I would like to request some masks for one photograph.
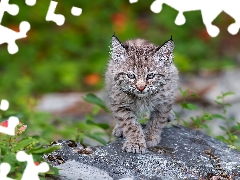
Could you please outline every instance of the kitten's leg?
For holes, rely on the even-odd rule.
[[[168,121],[169,115],[165,113],[161,113],[157,111],[152,111],[154,112],[151,112],[150,118],[146,127],[145,132],[146,143],[148,147],[156,146],[160,141],[161,139],[161,132],[164,127],[165,126],[167,121]]]
[[[118,134],[121,128],[122,130],[123,135],[126,139],[125,143],[123,145],[123,150],[128,151],[126,152],[141,153],[145,153],[146,149],[146,144],[143,131],[139,123],[138,123],[136,115],[128,109],[119,108],[113,113],[115,117],[115,118],[117,121],[117,127],[114,128],[118,131],[117,132]]]

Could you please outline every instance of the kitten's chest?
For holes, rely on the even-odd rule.
[[[149,99],[145,98],[140,98],[142,99],[137,99],[136,102],[136,108],[135,106],[137,114],[141,114],[146,112],[148,113],[154,110],[154,105],[151,100],[149,97]]]

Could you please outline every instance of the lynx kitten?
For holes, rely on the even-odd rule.
[[[123,148],[126,152],[140,153],[144,153],[147,147],[156,146],[160,141],[160,134],[167,121],[173,119],[175,114],[171,111],[174,101],[174,94],[177,88],[178,74],[177,68],[172,64],[174,44],[172,38],[166,42],[161,46],[156,46],[143,39],[130,40],[122,44],[115,35],[113,35],[111,45],[111,57],[105,74],[106,88],[109,99],[109,106],[116,120],[116,124],[112,134],[118,137],[122,136],[126,138]],[[138,121],[138,117],[144,112],[148,112],[149,115],[149,119],[145,129],[142,128]]]

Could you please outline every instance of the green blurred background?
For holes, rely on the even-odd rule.
[[[111,37],[115,31],[117,37],[122,41],[134,38],[144,38],[156,44],[161,45],[172,36],[175,43],[175,62],[181,74],[191,74],[196,75],[202,71],[219,71],[238,66],[237,59],[240,47],[240,33],[234,36],[227,33],[227,27],[235,20],[223,12],[214,20],[213,24],[217,25],[220,29],[220,33],[216,38],[212,38],[207,34],[206,29],[202,21],[201,12],[197,11],[184,13],[187,22],[182,26],[177,26],[174,22],[178,12],[167,5],[163,5],[162,13],[154,14],[150,9],[153,0],[148,1],[142,0],[131,5],[128,0],[99,0],[95,1],[85,0],[57,0],[58,4],[55,13],[65,15],[65,24],[59,27],[53,22],[47,22],[45,19],[50,4],[50,0],[38,0],[35,6],[31,7],[27,6],[24,0],[10,0],[10,2],[19,5],[20,11],[17,16],[12,16],[7,13],[4,14],[2,25],[18,31],[19,25],[21,21],[26,20],[32,25],[27,38],[17,41],[20,50],[14,56],[8,53],[6,44],[0,46],[0,98],[9,100],[11,109],[9,110],[21,113],[28,112],[34,109],[38,98],[45,93],[56,92],[85,92],[101,90],[104,86],[104,72],[109,56],[109,49]],[[30,119],[35,120],[33,124],[39,122],[35,119],[42,119],[41,124],[38,129],[46,133],[50,133],[54,131],[54,127],[50,126],[46,127],[46,120],[48,116],[30,113],[26,119]],[[73,6],[82,8],[82,14],[78,17],[71,15],[71,9]],[[68,134],[73,133],[73,131],[63,133]]]
[[[97,90],[103,88],[103,76],[105,68],[109,55],[109,48],[111,36],[115,32],[121,41],[138,37],[145,38],[154,43],[160,45],[167,40],[172,35],[176,45],[175,50],[175,61],[181,73],[196,73],[204,69],[216,70],[228,67],[236,66],[235,57],[240,47],[239,41],[240,35],[231,36],[227,31],[227,26],[235,21],[225,13],[220,14],[213,24],[217,25],[221,31],[219,35],[215,38],[211,38],[207,33],[201,17],[201,11],[183,13],[186,17],[186,23],[182,26],[175,25],[174,22],[178,12],[165,4],[161,13],[155,14],[150,10],[150,6],[153,0],[148,1],[140,0],[136,3],[130,4],[128,0],[101,0],[93,1],[65,0],[59,1],[55,13],[63,14],[66,20],[64,25],[58,26],[53,22],[47,22],[45,19],[50,2],[49,0],[38,0],[35,6],[31,7],[27,6],[23,0],[10,0],[10,2],[19,5],[20,11],[17,16],[12,16],[7,13],[4,14],[2,25],[6,26],[17,31],[21,21],[26,20],[32,25],[27,38],[17,41],[19,48],[19,52],[14,55],[10,55],[7,51],[7,45],[0,45],[0,90],[1,98],[5,98],[9,100],[12,107],[19,109],[27,104],[29,98],[37,97],[43,93],[54,92],[65,92]],[[83,11],[81,16],[75,17],[70,12],[72,6],[80,7]]]

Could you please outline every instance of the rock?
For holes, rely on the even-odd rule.
[[[159,180],[186,179],[190,180],[209,179],[231,179],[240,180],[240,152],[231,148],[227,145],[206,135],[199,131],[192,130],[179,126],[165,127],[162,134],[162,139],[159,145],[155,147],[149,148],[145,154],[136,154],[124,152],[122,149],[124,138],[119,138],[105,146],[91,147],[87,147],[73,141],[59,141],[52,144],[55,145],[61,145],[62,149],[56,151],[50,154],[42,156],[52,165],[60,168],[60,175],[56,179],[73,180],[82,179],[86,180],[109,179],[138,179],[154,179]]]

